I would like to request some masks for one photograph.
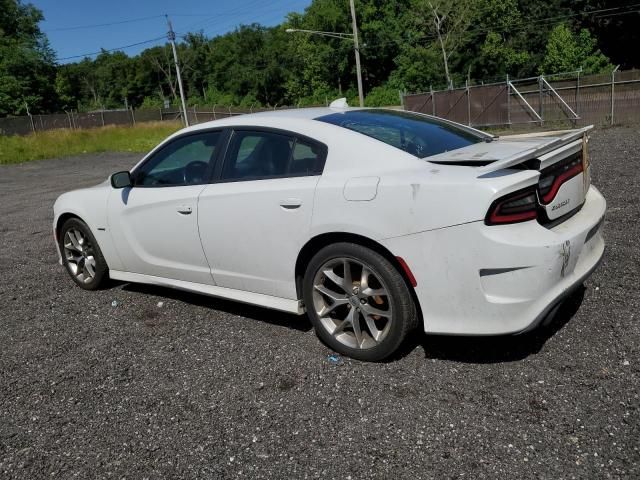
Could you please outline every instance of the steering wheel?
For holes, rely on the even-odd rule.
[[[207,169],[208,169],[208,163],[203,161],[195,161],[186,165],[183,170],[183,179],[185,184],[195,184],[204,182]]]

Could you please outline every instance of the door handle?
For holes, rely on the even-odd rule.
[[[192,213],[192,207],[188,206],[181,206],[177,207],[178,214],[179,213],[183,215],[188,215]]]
[[[302,204],[302,200],[297,198],[288,198],[280,201],[280,205],[282,208],[290,210],[299,208]]]

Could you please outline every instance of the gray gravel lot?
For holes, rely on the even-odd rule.
[[[610,202],[605,231],[608,247],[604,263],[563,309],[561,319],[549,328],[519,337],[493,338],[417,337],[400,357],[386,364],[368,364],[347,360],[340,366],[327,363],[328,349],[318,342],[306,319],[167,289],[122,284],[94,293],[77,288],[58,264],[51,233],[52,203],[61,192],[101,182],[110,172],[130,167],[138,157],[125,154],[104,154],[0,167],[0,477],[22,479],[49,478],[454,478],[640,478],[640,248],[640,128],[621,128],[598,130],[592,137],[593,180]]]

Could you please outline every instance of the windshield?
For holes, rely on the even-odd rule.
[[[484,141],[484,138],[471,132],[431,117],[424,116],[402,111],[367,109],[369,110],[354,110],[335,113],[316,118],[316,120],[340,126],[374,138],[387,144],[405,151],[419,158],[423,158],[464,147]]]

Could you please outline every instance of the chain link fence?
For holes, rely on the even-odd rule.
[[[618,71],[607,74],[585,76],[578,72],[518,79],[506,78],[504,82],[478,85],[468,85],[462,88],[403,95],[403,107],[407,110],[430,114],[475,127],[496,127],[523,124],[566,123],[573,126],[593,124],[606,125],[640,122],[640,70]]]
[[[89,112],[70,112],[55,114],[31,115],[12,117],[0,118],[0,135],[23,135],[35,132],[57,129],[82,129],[100,127],[110,125],[133,125],[137,123],[159,121],[182,121],[182,112],[178,109],[149,108],[149,109],[108,110]],[[274,110],[269,108],[247,109],[228,107],[196,107],[187,108],[187,113],[190,125],[249,113],[270,110]],[[291,107],[278,107],[278,109],[289,108]]]
[[[476,127],[498,127],[522,124],[566,123],[573,126],[593,124],[600,125],[640,122],[640,70],[628,70],[599,75],[585,76],[578,72],[518,79],[509,79],[491,84],[469,85],[462,88],[401,95],[404,109],[433,115]],[[76,129],[92,128],[110,125],[134,125],[139,122],[164,121],[182,121],[182,112],[178,109],[146,109],[110,110],[83,113],[75,112],[0,118],[0,135],[22,135],[40,131],[65,128]],[[267,108],[201,107],[188,107],[187,113],[190,125],[259,111],[272,110]]]

